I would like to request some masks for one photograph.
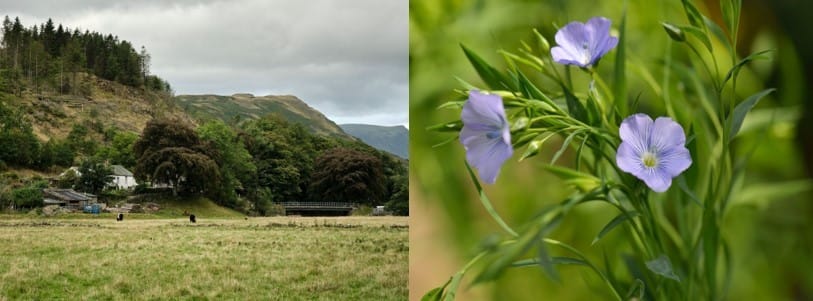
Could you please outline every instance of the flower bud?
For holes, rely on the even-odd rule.
[[[538,154],[541,147],[544,143],[546,139],[538,139],[531,142],[530,142],[525,151],[519,160],[520,161]]]
[[[528,126],[529,120],[527,117],[523,116],[518,118],[512,123],[510,130],[512,132],[525,129]]]
[[[549,42],[545,39],[545,37],[540,34],[536,29],[533,29],[533,30],[539,41],[540,48],[544,54],[550,51],[550,46]]]
[[[679,42],[684,42],[685,40],[685,35],[683,31],[677,26],[673,24],[665,22],[662,22],[662,25],[665,30],[670,37],[672,39]]]

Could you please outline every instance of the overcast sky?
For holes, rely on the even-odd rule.
[[[118,1],[108,0],[0,0],[0,15],[19,16],[26,27],[45,22],[49,17],[65,26],[112,34],[129,41],[138,49],[144,45],[152,56],[151,72],[169,81],[177,94],[218,94],[251,93],[256,95],[289,94],[297,96],[338,123],[364,123],[384,125],[408,125],[408,1],[404,0],[177,0]]]

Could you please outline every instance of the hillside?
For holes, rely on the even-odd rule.
[[[251,94],[235,94],[230,96],[210,95],[181,95],[174,97],[173,102],[194,118],[201,120],[215,118],[220,119],[228,123],[245,119],[257,119],[272,113],[278,114],[289,121],[301,124],[318,134],[329,136],[353,139],[336,124],[295,96],[287,95],[276,96],[272,95],[258,97]]]
[[[76,73],[77,81],[84,83],[89,91],[86,96],[55,93],[47,90],[37,93],[30,91],[26,91],[17,96],[6,94],[2,96],[2,100],[26,113],[31,122],[34,132],[39,139],[46,141],[53,138],[64,139],[71,130],[73,125],[89,121],[103,129],[112,128],[139,134],[149,120],[155,117],[166,117],[192,121],[187,115],[170,101],[167,94],[128,86],[85,73]]]
[[[343,124],[339,126],[347,133],[378,149],[386,151],[406,159],[409,158],[408,150],[409,138],[409,130],[403,126],[382,126],[362,124]]]

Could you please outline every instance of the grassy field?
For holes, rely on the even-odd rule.
[[[117,223],[112,217],[102,216],[88,219],[22,218],[0,219],[0,300],[157,300],[407,300],[408,238],[407,217],[281,217],[237,219],[209,219],[199,217],[197,224],[191,224],[185,219],[129,219]]]

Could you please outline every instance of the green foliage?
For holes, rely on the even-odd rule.
[[[90,130],[84,123],[74,123],[71,130],[67,136],[66,141],[70,147],[70,149],[76,153],[80,153],[86,156],[91,156],[95,154],[98,147],[98,141],[91,136]]]
[[[253,163],[251,156],[237,136],[234,130],[221,121],[217,120],[208,122],[196,130],[202,141],[213,147],[217,148],[219,153],[218,168],[222,179],[221,184],[218,188],[218,195],[217,202],[223,205],[234,207],[237,202],[237,197],[236,190],[254,190],[256,185],[256,168]]]
[[[409,216],[409,184],[408,177],[403,175],[402,175],[392,177],[389,201],[386,204],[386,209],[392,212],[396,215]]]
[[[73,168],[67,170],[62,174],[61,174],[56,185],[60,188],[67,189],[74,188],[79,179],[79,178],[76,172]]]
[[[205,193],[210,194],[216,192],[221,179],[216,161],[219,157],[218,150],[211,146],[203,144],[194,130],[180,121],[163,119],[156,119],[148,122],[140,138],[134,143],[134,154],[138,159],[134,171],[135,177],[142,181],[167,184],[172,186],[174,196],[180,192],[190,194]]]
[[[11,67],[1,71],[9,76],[0,77],[0,89],[20,95],[25,83],[31,84],[36,92],[40,92],[45,83],[54,91],[60,93],[69,93],[88,96],[93,92],[85,82],[77,82],[77,73],[86,72],[108,80],[134,87],[145,87],[152,90],[167,92],[171,91],[168,83],[153,75],[149,75],[148,65],[149,55],[143,47],[141,52],[136,52],[131,43],[109,34],[105,35],[96,32],[72,30],[59,24],[55,25],[51,18],[41,27],[25,28],[17,17],[13,23],[7,18],[2,27],[2,41],[0,49],[7,54],[3,56],[0,65]]]
[[[315,157],[324,150],[333,146],[335,142],[310,133],[301,125],[288,122],[280,116],[270,115],[260,119],[245,122],[242,126],[241,139],[252,158],[257,171],[256,186],[268,188],[273,196],[274,202],[301,201],[305,198],[305,191]]]
[[[309,188],[311,199],[324,201],[345,202],[354,202],[371,205],[383,203],[382,199],[385,195],[386,184],[382,164],[380,159],[371,155],[355,150],[347,148],[336,148],[326,152],[317,158],[314,164],[314,171],[311,176]]]
[[[40,207],[43,201],[42,190],[47,187],[47,181],[35,181],[21,188],[12,190],[9,197],[11,202],[13,202],[14,206],[19,209]]]
[[[136,134],[129,132],[112,129],[112,133],[109,134],[110,130],[105,132],[105,136],[112,135],[110,145],[98,148],[95,156],[109,160],[109,164],[116,164],[124,166],[126,168],[133,168],[136,164],[136,158],[133,152],[133,147],[138,139],[139,138]]]
[[[77,179],[75,186],[77,190],[94,194],[98,194],[104,190],[113,179],[112,174],[112,168],[99,159],[97,158],[90,158],[81,163],[78,172],[79,176]]]
[[[0,161],[6,162],[6,164],[18,166],[35,166],[39,158],[40,144],[33,132],[32,126],[25,116],[23,112],[16,110],[0,99]]]

